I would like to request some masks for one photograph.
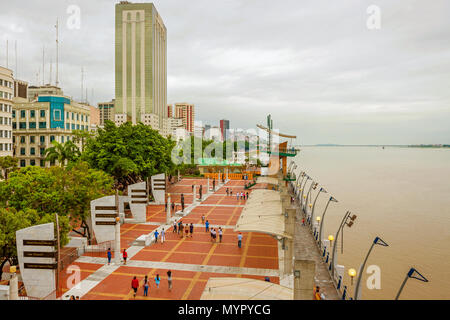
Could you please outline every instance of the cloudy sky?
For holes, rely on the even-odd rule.
[[[168,30],[168,103],[188,101],[196,105],[196,119],[214,125],[222,118],[229,119],[233,128],[255,128],[256,123],[265,123],[266,114],[272,113],[274,127],[283,132],[297,135],[299,144],[333,143],[348,144],[383,144],[450,143],[450,2],[446,0],[402,0],[349,0],[343,1],[267,0],[155,0],[154,3]],[[49,82],[50,59],[55,60],[55,21],[58,16],[60,23],[60,83],[66,94],[78,100],[81,96],[81,66],[84,70],[90,103],[114,99],[114,4],[119,1],[107,0],[24,0],[12,1],[0,0],[7,3],[0,12],[0,65],[6,65],[6,40],[9,40],[9,66],[15,69],[14,44],[17,39],[18,57],[17,74],[20,79],[36,85],[38,71],[42,66],[42,47],[46,52],[45,80]],[[67,11],[71,4],[80,7],[80,29],[71,29],[66,26],[70,16]],[[375,22],[375,12],[367,9],[374,4],[380,9],[380,29],[369,29],[366,22]]]

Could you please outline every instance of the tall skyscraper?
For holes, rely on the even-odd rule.
[[[228,131],[230,127],[229,126],[229,120],[222,119],[224,120],[220,120],[220,128],[222,136],[223,141],[227,140],[229,138],[228,135]]]
[[[194,131],[194,125],[195,115],[194,106],[193,104],[183,103],[175,103],[175,118],[180,118],[184,121],[182,122],[184,127],[188,132],[193,133]]]
[[[11,120],[12,114],[12,109],[14,93],[14,83],[13,74],[12,70],[0,66],[0,156],[13,156],[12,128],[12,124]]]
[[[115,68],[115,122],[120,124],[129,120],[134,124],[140,121],[146,123],[147,119],[152,119],[152,123],[163,124],[163,119],[167,118],[167,72],[166,68],[167,46],[166,38],[167,30],[153,3],[132,3],[122,0],[115,8]]]

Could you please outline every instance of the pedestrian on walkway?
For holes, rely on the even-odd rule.
[[[178,233],[179,235],[182,230],[183,224],[182,226],[182,222],[181,219],[178,223]]]
[[[205,224],[205,216],[206,215],[202,214],[202,224]]]
[[[145,275],[144,282],[144,296],[148,296],[148,290],[149,286],[148,277],[149,276]]]
[[[126,249],[124,249],[123,252],[122,256],[123,255],[124,264],[126,265],[126,262],[128,255],[126,251]]]
[[[155,278],[156,287],[159,288],[160,280],[159,274],[157,274]]]
[[[172,274],[171,270],[169,270],[168,269],[167,274],[168,286],[170,292],[172,288]]]
[[[238,191],[236,194],[236,199],[239,200],[239,196],[240,194]]]
[[[221,243],[222,242],[222,238],[223,232],[221,227],[220,226],[218,230],[219,236],[219,242]]]
[[[248,201],[249,194],[250,193],[246,192],[246,197]]]
[[[180,237],[183,238],[184,234],[184,227],[182,223],[179,225],[179,231],[178,229]]]
[[[165,202],[165,212],[167,212],[167,202]]]
[[[181,204],[182,212],[184,212],[185,203],[184,202],[184,194],[181,194]]]
[[[302,218],[302,225],[305,226],[305,220],[306,219]]]
[[[243,238],[241,233],[239,231],[238,238],[238,247],[241,248],[242,244],[242,238]]]
[[[194,227],[192,222],[189,227],[190,228],[189,232],[190,231],[191,238],[192,238],[194,230]]]
[[[165,240],[165,232],[164,228],[162,228],[161,235],[161,244],[163,244]]]
[[[185,227],[185,234],[186,238],[189,237],[189,224],[186,224]]]
[[[175,202],[172,202],[171,206],[172,210],[172,214],[176,213],[175,212]]]
[[[211,228],[210,235],[210,239],[212,243],[214,239],[214,228]]]
[[[173,225],[173,233],[176,233],[177,231],[177,225],[176,220]]]
[[[314,299],[317,300],[321,300],[320,288],[321,287],[317,286],[316,287],[314,290]]]
[[[227,187],[226,190],[227,196],[229,196],[229,189]]]
[[[158,241],[158,237],[159,233],[156,229],[154,232],[155,239],[155,243],[159,242]]]
[[[202,200],[202,185],[200,185],[199,190],[199,199]]]
[[[230,195],[231,197],[233,192],[231,188],[230,189]]]
[[[194,191],[194,183],[192,186],[192,194]]]
[[[136,295],[139,285],[139,281],[138,281],[136,276],[135,275],[131,283],[131,286],[134,292],[133,295],[133,297],[136,297]]]
[[[108,248],[107,254],[108,262],[108,266],[110,264],[112,256],[111,250],[112,249]]]
[[[209,222],[207,219],[205,223],[205,228],[206,228],[205,232],[208,232],[209,230]]]

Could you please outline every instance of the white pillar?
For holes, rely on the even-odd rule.
[[[171,215],[171,198],[169,193],[168,196],[167,205],[166,220],[167,225],[170,221]]]
[[[14,274],[13,272],[12,277],[9,282],[9,299],[12,300],[19,300],[18,289],[18,278],[15,272]]]
[[[121,250],[120,239],[120,218],[118,217],[116,218],[115,233],[115,241],[114,256],[114,260],[116,264],[120,264],[121,258],[120,259],[121,253],[120,248]]]

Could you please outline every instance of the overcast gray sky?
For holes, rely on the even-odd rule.
[[[425,1],[413,0],[348,0],[344,1],[264,0],[155,0],[154,3],[168,30],[168,103],[188,101],[196,105],[196,119],[216,126],[221,118],[229,119],[233,128],[254,128],[257,123],[265,123],[266,114],[272,113],[275,129],[298,136],[297,143],[383,144],[450,143],[450,1],[442,0]],[[18,77],[36,85],[36,74],[42,65],[42,46],[46,47],[46,83],[49,75],[50,57],[55,62],[55,20],[60,19],[60,83],[66,94],[77,99],[81,97],[81,67],[85,67],[85,77],[90,103],[114,99],[114,7],[116,0],[47,0],[37,1],[25,0],[11,1],[1,0],[0,21],[0,65],[6,65],[6,39],[9,39],[9,65],[14,69],[14,41],[18,40]],[[68,29],[68,5],[78,5],[81,15],[80,29]],[[371,15],[366,9],[371,5],[379,6],[381,15],[381,29],[369,29],[366,24]]]

